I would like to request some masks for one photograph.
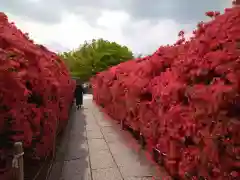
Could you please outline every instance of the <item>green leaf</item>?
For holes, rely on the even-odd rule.
[[[122,46],[118,44],[115,42],[110,42],[102,39],[98,39],[98,40],[93,39],[91,42],[85,42],[76,49],[71,51],[60,54],[59,55],[64,61],[65,63],[68,67],[73,77],[77,77],[83,80],[84,81],[88,81],[91,77],[97,73],[105,70],[112,66],[116,65],[122,62],[124,62],[133,58],[133,53],[126,46]]]

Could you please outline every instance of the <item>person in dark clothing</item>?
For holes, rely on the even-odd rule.
[[[77,109],[81,108],[83,103],[83,88],[82,84],[77,84],[76,87],[75,92],[75,96]]]

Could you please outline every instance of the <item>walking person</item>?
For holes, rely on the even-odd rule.
[[[83,88],[82,83],[78,83],[76,86],[75,93],[76,105],[77,109],[81,108],[83,103]]]

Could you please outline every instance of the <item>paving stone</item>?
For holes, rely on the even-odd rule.
[[[99,110],[99,111],[102,115],[102,117],[101,115],[102,119],[107,120],[113,121],[113,120],[109,115],[105,114]]]
[[[152,177],[126,177],[128,178],[124,178],[124,180],[158,180]],[[163,178],[163,180],[164,180],[164,179]]]
[[[111,126],[107,127],[101,127],[101,128],[103,134],[110,133],[114,133],[118,134],[122,132],[119,132],[122,130],[118,129],[118,127],[113,126],[109,127]]]
[[[91,109],[86,110],[85,108],[83,111],[83,112],[85,116],[86,122],[86,124],[90,123],[94,123],[92,122],[96,123],[95,117],[92,111],[91,110]]]
[[[94,121],[95,123],[95,118],[92,112],[91,108],[88,109],[84,108],[86,109],[82,109],[82,113],[84,114],[86,122],[90,122]]]
[[[54,165],[53,163],[52,168],[50,174],[48,178],[48,180],[53,180],[60,179],[61,178],[61,174],[63,165],[63,162],[54,162]]]
[[[91,172],[89,168],[82,171],[82,172],[70,175],[65,177],[62,177],[58,180],[92,180],[91,176]],[[56,180],[55,178],[54,180]]]
[[[82,110],[75,110],[75,112],[74,112],[72,121],[70,123],[74,126],[72,127],[77,127],[81,125],[85,125],[86,117],[86,116]]]
[[[89,116],[91,117],[87,117],[86,120],[86,126],[96,126],[97,125],[98,126],[97,122],[94,118],[94,116]]]
[[[102,120],[103,118],[104,120],[104,115],[97,106],[94,106],[94,108],[92,112],[95,117]]]
[[[97,118],[97,122],[100,127],[112,127],[113,125],[113,124],[110,120],[102,119],[101,120],[101,116],[100,118]]]
[[[88,161],[88,157],[84,157],[86,158],[82,158],[77,160],[67,161],[65,161],[63,166],[62,177],[65,180],[71,180],[76,179],[77,176],[84,177],[88,178],[90,170]],[[84,178],[83,180],[85,180]]]
[[[130,165],[122,166],[119,167],[120,171],[124,178],[127,177],[140,177],[149,176],[153,176],[155,172],[149,167],[143,166],[136,164],[133,166],[131,163]]]
[[[76,174],[69,180],[92,180],[91,175],[90,169],[86,169],[84,175],[83,173],[77,174]],[[70,179],[65,179],[68,180]]]
[[[86,130],[85,129],[83,130],[78,129],[80,130],[79,131],[75,131],[73,129],[69,134],[69,139],[67,140],[71,139],[71,141],[78,142],[86,142],[87,138]],[[68,142],[69,144],[69,141]]]
[[[88,156],[88,147],[87,142],[81,143],[83,144],[76,142],[78,141],[69,141],[70,145],[68,145],[68,148],[65,155],[65,160],[70,160],[74,159]]]
[[[156,172],[150,163],[146,159],[144,155],[138,153],[140,148],[136,146],[137,143],[127,131],[121,130],[119,125],[108,117],[103,114],[91,100],[84,98],[84,105],[85,108],[74,112],[72,121],[71,121],[69,126],[70,130],[67,147],[68,150],[66,154],[65,159],[71,160],[69,159],[80,158],[78,159],[64,162],[62,170],[62,176],[61,180],[134,180],[147,180],[154,179],[149,176],[156,176]],[[159,170],[161,171],[159,178],[155,178],[155,180],[163,180],[167,173],[163,170]],[[59,169],[61,165],[56,165],[55,169]],[[92,179],[91,179],[91,170],[92,172]],[[91,162],[91,169],[90,170],[90,164]]]
[[[107,150],[102,150],[92,154],[90,152],[90,156],[91,168],[93,169],[108,168],[112,167],[116,167],[116,165],[112,157],[110,152]]]
[[[132,166],[130,165],[135,166],[136,164],[139,165],[140,165],[140,162],[138,162],[138,157],[130,151],[126,152],[117,154],[114,154],[113,157],[118,166],[128,166],[126,165]]]
[[[123,180],[119,171],[117,168],[109,168],[105,169],[101,169],[93,170],[92,172],[93,180]]]
[[[113,142],[117,142],[121,140],[121,138],[118,134],[114,133],[106,133],[105,132],[104,137],[107,143]]]
[[[89,130],[100,130],[100,128],[95,120],[93,116],[92,116],[86,120],[86,128],[87,132]]]
[[[94,130],[99,130],[100,128],[97,124],[95,125],[91,124],[93,125],[86,125],[86,129],[87,131]]]
[[[88,140],[89,150],[91,152],[96,153],[101,150],[108,150],[108,147],[104,139],[90,139]]]
[[[64,132],[64,134],[60,134],[63,136],[61,137],[57,137],[60,139],[57,139],[56,154],[56,161],[63,161],[68,147],[68,132]]]
[[[103,136],[100,130],[89,130],[91,131],[87,131],[87,138],[90,139],[102,139],[103,137]]]
[[[86,119],[86,125],[98,125],[96,119],[95,121],[94,116],[92,116]]]
[[[108,143],[108,145],[112,154],[114,155],[117,154],[122,154],[126,152],[129,153],[127,152],[132,152],[132,148],[131,150],[126,144],[122,144],[121,142],[110,142],[112,143]]]

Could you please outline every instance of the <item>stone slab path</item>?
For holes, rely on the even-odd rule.
[[[160,180],[165,179],[166,175],[165,171],[152,163],[147,157],[145,152],[141,150],[135,139],[127,132],[120,129],[120,126],[100,112],[96,106],[92,101],[91,95],[84,95],[84,109],[79,110],[77,111],[73,106],[72,116],[68,125],[66,132],[63,137],[63,142],[59,147],[55,163],[53,166],[52,172],[49,178],[56,180],[56,175],[60,175],[57,179],[66,180],[148,180],[153,179]]]

